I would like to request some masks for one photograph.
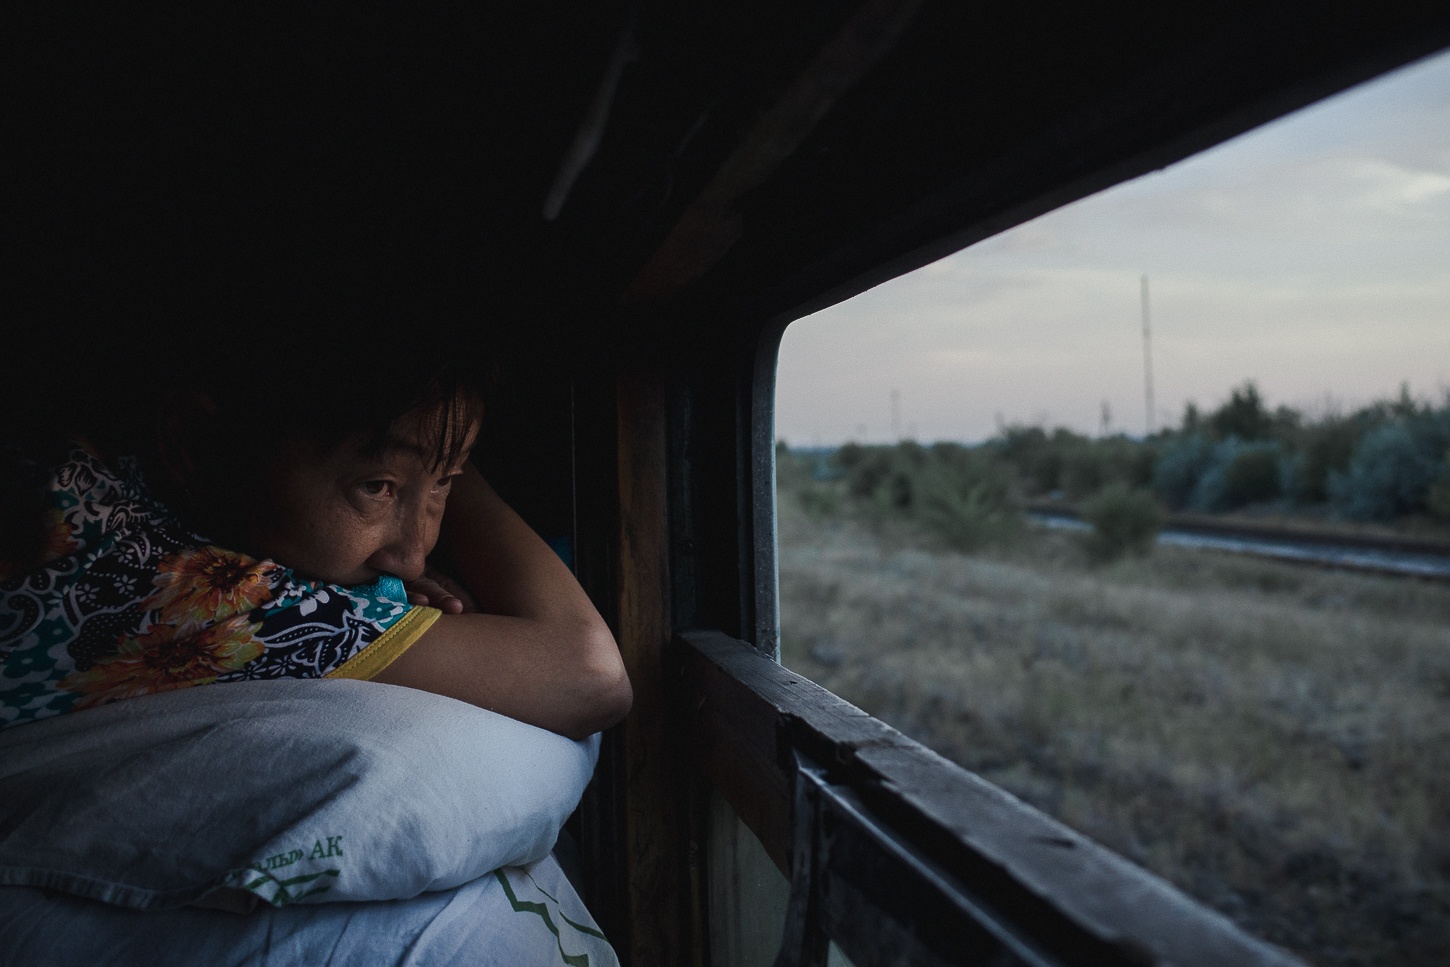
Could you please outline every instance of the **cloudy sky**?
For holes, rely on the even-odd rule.
[[[1149,276],[1156,420],[1176,424],[1188,400],[1210,409],[1246,379],[1254,379],[1267,400],[1320,412],[1397,394],[1406,381],[1415,395],[1439,399],[1450,390],[1450,52],[1400,69],[1170,167],[1077,202],[792,324],[782,342],[777,389],[777,434],[794,445],[892,440],[894,390],[900,433],[921,440],[981,440],[994,434],[998,419],[1099,432],[1105,402],[1113,430],[1141,434],[1145,424],[1140,278]]]

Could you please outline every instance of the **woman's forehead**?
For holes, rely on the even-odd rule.
[[[430,466],[465,456],[474,447],[480,428],[480,418],[468,408],[440,403],[412,411],[393,421],[381,438],[358,436],[356,451],[367,456],[411,456]]]

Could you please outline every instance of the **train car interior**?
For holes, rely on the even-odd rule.
[[[195,7],[137,20],[112,10],[39,31],[43,61],[24,97],[34,132],[19,140],[17,313],[11,413],[36,412],[57,391],[40,364],[66,351],[99,371],[125,364],[163,380],[166,340],[201,340],[214,348],[219,379],[245,380],[249,358],[264,346],[311,351],[334,339],[370,339],[379,354],[454,353],[492,374],[477,464],[502,495],[567,561],[617,638],[635,693],[632,712],[604,735],[596,774],[568,826],[580,894],[624,964],[640,967],[1025,964],[1243,965],[1299,962],[1153,876],[778,664],[773,398],[776,349],[788,323],[1081,197],[1174,162],[1317,100],[1450,46],[1450,6],[1404,0],[1376,4],[1259,2],[1085,4],[871,0],[723,4],[607,2],[514,4],[454,13],[359,4],[268,15]],[[393,265],[444,309],[385,330],[203,333],[166,301],[168,292],[248,283],[289,260],[290,287]]]

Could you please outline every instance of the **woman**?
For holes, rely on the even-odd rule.
[[[390,364],[381,376],[353,351],[330,349],[326,359],[291,357],[222,390],[214,376],[169,389],[142,434],[134,421],[56,442],[9,450],[10,515],[0,556],[0,728],[121,699],[198,685],[270,678],[358,677],[443,694],[576,739],[618,722],[630,706],[631,691],[613,636],[565,565],[496,494],[469,460],[482,414],[481,392],[450,366],[421,357]]]

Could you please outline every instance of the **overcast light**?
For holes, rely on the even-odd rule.
[[[1156,421],[1176,424],[1187,401],[1212,408],[1243,380],[1254,378],[1270,403],[1319,410],[1328,405],[1352,406],[1396,393],[1406,381],[1414,394],[1439,399],[1450,387],[1450,52],[1392,73],[1170,167],[1065,207],[791,325],[779,355],[777,435],[797,445],[885,441],[901,434],[924,440],[980,440],[994,434],[998,420],[1100,432],[1105,403],[1112,430],[1140,434],[1145,424],[1139,278],[1149,276]]]

